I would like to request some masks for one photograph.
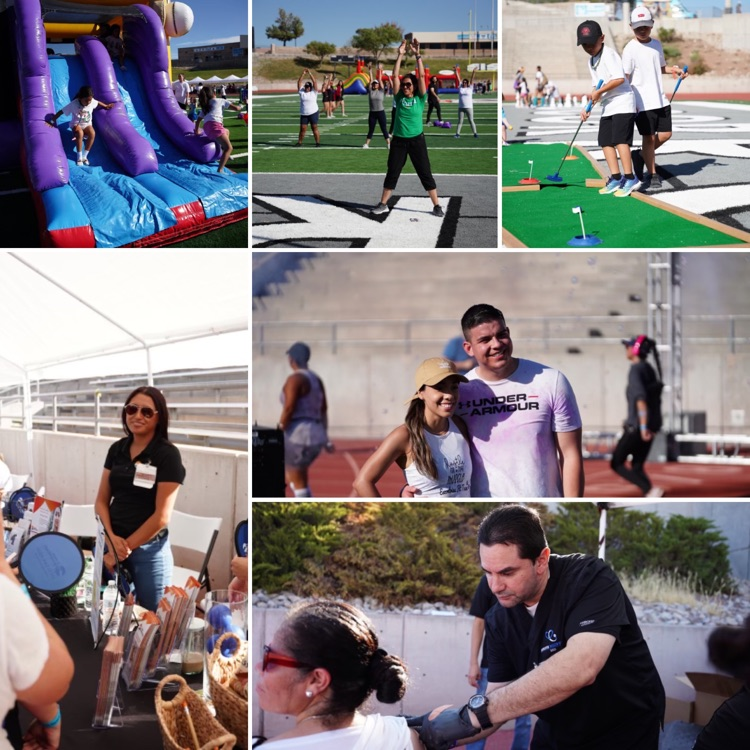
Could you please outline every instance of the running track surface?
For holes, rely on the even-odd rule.
[[[665,498],[721,498],[750,496],[750,466],[709,464],[657,463],[647,463],[646,470],[654,485],[665,489]],[[359,469],[379,444],[377,440],[333,440],[337,450],[331,454],[323,452],[310,469],[310,487],[316,498],[352,497],[352,483]],[[585,497],[598,498],[633,498],[642,497],[639,490],[613,473],[607,460],[584,460]],[[405,483],[401,470],[393,464],[377,485],[382,497],[396,497]]]

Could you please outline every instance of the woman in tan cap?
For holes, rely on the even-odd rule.
[[[453,415],[458,403],[458,387],[460,382],[468,382],[465,377],[457,373],[455,366],[451,361],[441,357],[426,359],[417,369],[415,377],[416,392],[407,402],[409,406],[404,423],[389,434],[361,469],[353,485],[360,497],[380,497],[376,484],[394,461],[403,470],[408,484],[417,488],[417,497],[469,497],[471,481],[471,462],[468,432],[462,418]]]

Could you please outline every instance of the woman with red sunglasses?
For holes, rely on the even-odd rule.
[[[112,445],[107,455],[95,503],[95,511],[105,528],[107,549],[103,562],[110,572],[114,572],[117,562],[128,572],[134,586],[136,601],[148,610],[155,611],[167,585],[171,583],[173,560],[168,538],[167,528],[179,489],[186,476],[179,451],[168,439],[169,416],[165,398],[159,390],[148,385],[135,389],[128,397],[120,417],[126,436]]]
[[[399,657],[388,654],[380,648],[374,626],[362,612],[347,603],[320,600],[301,604],[292,609],[264,651],[263,662],[255,666],[260,675],[256,688],[258,705],[263,711],[295,717],[295,726],[271,739],[254,738],[253,748],[263,744],[278,750],[416,750],[423,747],[416,732],[408,727],[405,718],[361,713],[360,709],[373,691],[380,702],[392,704],[402,699],[407,681],[405,666]]]

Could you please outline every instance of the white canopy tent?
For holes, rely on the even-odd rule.
[[[92,377],[129,373],[145,373],[149,383],[153,383],[153,373],[172,369],[247,365],[251,343],[248,328],[249,282],[249,254],[245,251],[116,251],[100,253],[56,250],[54,251],[0,252],[0,320],[2,324],[0,355],[0,387],[23,385],[24,427],[31,442],[31,380]]]

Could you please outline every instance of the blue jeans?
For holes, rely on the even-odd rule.
[[[511,746],[511,750],[528,750],[530,745],[532,720],[530,715],[525,715],[515,719],[515,725],[513,741]],[[488,668],[482,668],[477,693],[485,693],[488,682]],[[484,750],[485,746],[486,738],[469,744],[465,746],[467,750]]]
[[[157,609],[158,603],[163,596],[165,587],[171,584],[173,565],[173,558],[167,533],[162,538],[158,538],[146,543],[134,550],[128,558],[122,564],[130,573],[135,591],[136,602],[145,608],[153,612]]]

